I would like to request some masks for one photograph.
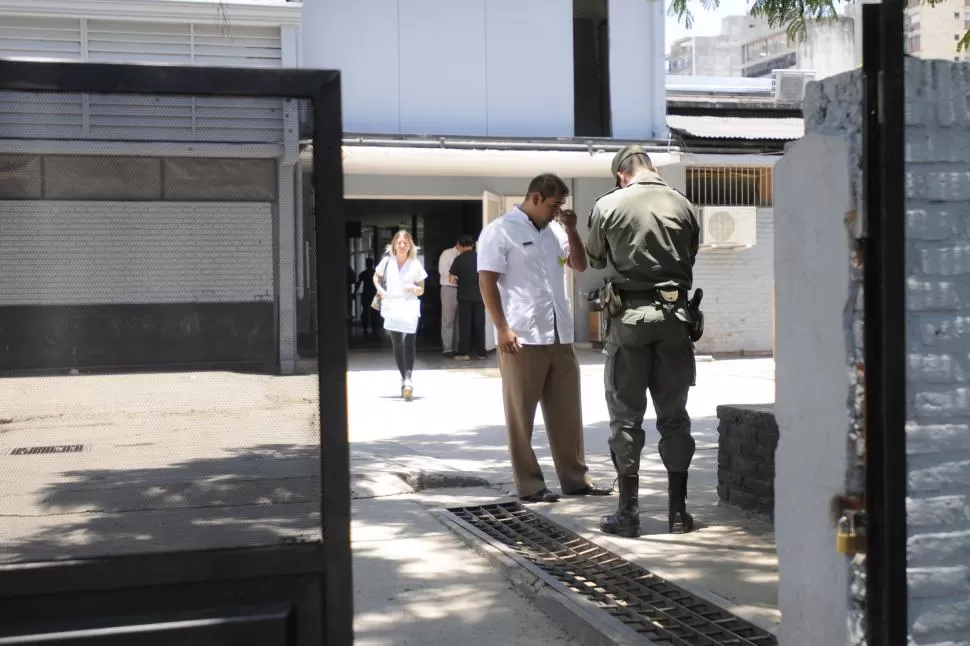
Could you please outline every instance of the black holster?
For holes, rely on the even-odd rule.
[[[703,297],[703,289],[697,288],[687,304],[687,311],[689,320],[688,327],[689,334],[691,341],[696,343],[703,336],[704,330],[704,316],[703,312],[700,308],[700,304]]]

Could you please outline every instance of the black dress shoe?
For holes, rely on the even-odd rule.
[[[607,496],[612,494],[612,489],[598,487],[592,484],[588,484],[584,488],[570,492],[563,492],[567,495],[572,496]]]
[[[520,496],[520,500],[530,503],[553,503],[559,501],[559,496],[547,489],[543,489],[528,496]]]

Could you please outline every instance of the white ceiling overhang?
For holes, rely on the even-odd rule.
[[[532,177],[544,172],[553,172],[565,178],[610,178],[614,152],[598,152],[547,150],[506,150],[438,148],[430,149],[401,146],[343,146],[343,167],[346,174],[391,175],[400,176],[478,176],[501,177]],[[677,163],[680,158],[680,153],[662,153],[650,152],[650,157],[656,167]]]

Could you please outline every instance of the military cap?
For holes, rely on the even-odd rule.
[[[611,167],[612,175],[616,182],[616,187],[620,186],[619,180],[616,176],[622,163],[628,158],[635,155],[644,155],[649,159],[647,152],[641,145],[634,144],[632,145],[627,145],[617,152],[613,159]]]

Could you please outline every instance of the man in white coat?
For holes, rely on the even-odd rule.
[[[449,358],[454,357],[457,343],[457,328],[456,324],[458,304],[457,293],[457,285],[449,280],[451,265],[459,253],[457,241],[454,246],[443,251],[440,255],[438,261],[438,267],[440,287],[441,313],[441,332],[443,355]]]
[[[531,181],[524,202],[483,228],[478,244],[478,264],[480,288],[487,311],[495,325],[510,455],[518,497],[527,502],[556,502],[560,497],[548,489],[531,444],[537,407],[541,405],[550,451],[564,495],[607,496],[613,491],[595,486],[589,477],[585,457],[579,365],[573,346],[573,318],[564,283],[565,266],[580,272],[588,268],[585,247],[577,231],[575,212],[561,209],[570,189],[557,175],[542,174]]]

